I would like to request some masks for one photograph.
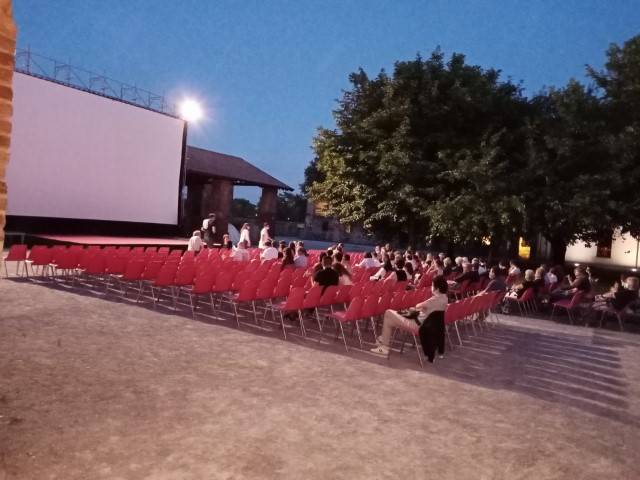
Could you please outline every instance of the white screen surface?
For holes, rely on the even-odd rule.
[[[138,222],[176,225],[178,220],[178,198],[184,127],[182,120],[17,72],[13,81],[14,95],[11,146],[7,175],[9,215]]]

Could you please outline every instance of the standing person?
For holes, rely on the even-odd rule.
[[[270,227],[268,223],[266,221],[263,225],[263,227],[260,232],[259,247],[261,249],[265,248],[267,240],[271,240],[271,239],[269,231]]]
[[[248,249],[251,245],[250,236],[250,226],[248,223],[244,223],[241,228],[240,233],[239,242],[246,242],[246,246]]]
[[[196,229],[193,233],[192,237],[189,239],[188,246],[187,250],[190,251],[198,252],[201,250],[203,243],[202,244],[201,231]]]
[[[208,248],[212,248],[214,242],[214,238],[216,231],[215,224],[216,216],[214,213],[210,213],[207,218],[204,219],[202,223],[202,231],[204,240]]]

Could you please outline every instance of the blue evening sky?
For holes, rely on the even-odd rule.
[[[395,60],[413,58],[418,51],[427,56],[438,44],[448,56],[453,51],[466,54],[468,62],[502,70],[504,76],[522,82],[530,94],[545,86],[562,86],[571,76],[584,80],[584,64],[602,66],[607,46],[640,33],[640,0],[499,0],[398,0],[394,1],[364,0],[263,0],[14,0],[14,12],[18,29],[18,45],[86,69],[102,72],[113,78],[177,98],[186,95],[197,97],[206,106],[207,120],[189,131],[189,144],[243,157],[296,189],[302,181],[304,168],[312,158],[311,140],[317,126],[333,126],[331,112],[342,89],[348,88],[347,75],[361,66],[373,76],[383,67],[390,71]],[[235,194],[255,200],[259,194],[258,188],[242,188]]]

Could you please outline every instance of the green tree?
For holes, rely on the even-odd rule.
[[[305,220],[307,201],[303,195],[289,192],[279,192],[277,200],[277,220],[288,221],[301,223]]]
[[[240,198],[236,198],[238,199],[233,199],[231,207],[231,218],[239,218],[243,219],[254,218],[257,216],[257,208],[255,204],[246,199]]]
[[[435,50],[427,61],[418,56],[415,60],[395,63],[393,75],[389,76],[383,71],[372,80],[361,70],[350,75],[351,89],[345,92],[334,113],[336,129],[319,129],[313,143],[315,157],[312,170],[317,179],[306,189],[313,200],[325,202],[330,213],[345,223],[361,222],[375,233],[399,232],[401,238],[413,242],[433,231],[440,232],[450,231],[447,225],[433,224],[431,211],[448,192],[439,177],[450,168],[446,152],[475,149],[489,136],[519,121],[519,111],[524,103],[519,85],[499,80],[499,71],[466,64],[463,54],[453,54],[447,63],[441,51]]]

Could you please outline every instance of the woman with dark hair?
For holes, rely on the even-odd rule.
[[[294,254],[292,249],[288,247],[284,249],[283,254],[283,258],[281,268],[283,270],[288,267],[291,268],[295,268]]]
[[[432,282],[432,296],[427,300],[416,305],[417,316],[405,316],[394,310],[387,310],[384,315],[382,335],[378,339],[378,346],[370,351],[385,356],[389,354],[391,336],[394,328],[414,329],[416,324],[420,327],[420,339],[429,361],[433,362],[436,349],[442,358],[444,354],[444,312],[448,303],[448,283],[442,275],[437,275]]]
[[[292,241],[290,241],[288,245],[288,249],[289,248],[294,252],[296,252],[297,248],[296,242]]]
[[[352,285],[353,283],[351,279],[351,273],[347,267],[342,263],[343,259],[343,254],[338,251],[333,255],[334,264],[333,262],[333,268],[339,275],[339,285]]]

